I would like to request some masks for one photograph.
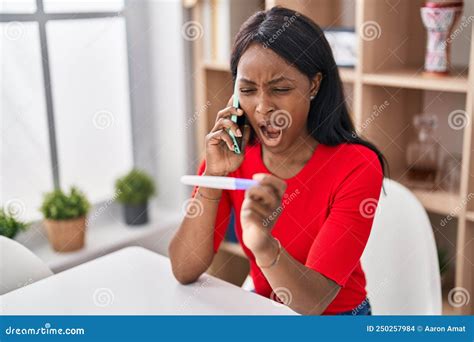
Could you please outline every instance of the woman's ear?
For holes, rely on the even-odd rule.
[[[312,97],[316,96],[316,95],[319,90],[321,82],[323,77],[321,72],[318,72],[313,79],[310,80],[311,84],[310,92],[310,96]]]

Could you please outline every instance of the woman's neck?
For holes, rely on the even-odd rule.
[[[262,159],[267,169],[274,175],[280,178],[285,179],[291,178],[298,174],[301,170],[311,158],[318,143],[312,136],[309,135],[305,137],[301,137],[285,151],[276,153],[269,150],[262,144]]]

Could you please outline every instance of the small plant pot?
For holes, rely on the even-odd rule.
[[[133,225],[131,226],[142,225],[148,223],[148,202],[137,205],[124,204],[123,207],[125,221],[127,225]]]
[[[86,216],[82,216],[74,219],[64,220],[51,220],[47,219],[44,221],[50,243],[54,250],[60,252],[68,252],[81,249],[84,245],[86,226]]]

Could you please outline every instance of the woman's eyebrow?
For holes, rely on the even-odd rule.
[[[283,76],[279,77],[268,82],[268,84],[273,84],[278,83],[282,81],[292,81],[290,82],[294,81],[293,79],[286,77]]]
[[[256,84],[255,82],[245,78],[240,78],[240,81],[243,82],[256,85]]]
[[[272,84],[279,83],[279,82],[287,80],[288,81],[294,81],[296,80],[286,77],[282,76],[277,78],[270,81],[266,83],[270,85]],[[238,79],[242,82],[243,82],[251,84],[256,85],[256,82],[253,81],[245,78],[242,78]]]

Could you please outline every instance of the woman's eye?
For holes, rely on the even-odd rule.
[[[255,91],[255,89],[240,89],[240,92],[244,94],[248,94]]]
[[[290,88],[275,88],[274,91],[276,92],[283,93],[287,92],[291,90]]]

